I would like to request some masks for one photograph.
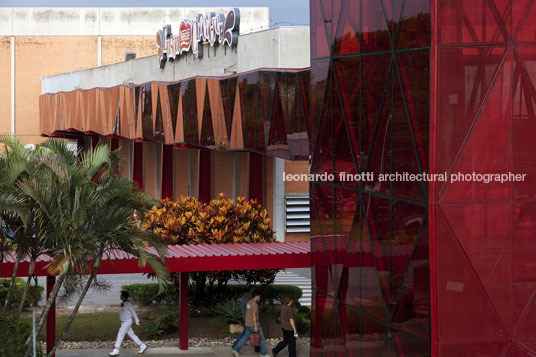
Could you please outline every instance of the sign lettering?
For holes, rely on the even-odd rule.
[[[174,35],[169,24],[165,26],[156,33],[156,44],[160,68],[164,68],[167,61],[173,61],[191,50],[196,58],[203,58],[203,43],[207,43],[211,46],[222,44],[226,44],[230,47],[236,46],[238,40],[240,19],[240,13],[238,8],[233,8],[228,11],[227,15],[211,13],[208,17],[199,13],[194,20],[181,20],[179,24],[179,29],[178,34]]]

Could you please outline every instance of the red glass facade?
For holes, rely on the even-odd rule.
[[[332,173],[333,180],[313,182],[309,188],[312,200],[311,237],[314,271],[312,356],[425,356],[430,354],[430,320],[428,218],[428,186],[420,182],[381,182],[378,175],[398,172],[419,173],[428,172],[429,142],[430,6],[428,1],[335,1],[311,1],[311,101],[310,136],[313,174]],[[374,173],[374,180],[349,182],[340,179],[339,174],[354,174],[363,172]]]
[[[536,245],[534,235],[536,224],[536,115],[536,3],[531,0],[442,1],[434,5],[434,47],[437,52],[432,58],[432,67],[437,68],[432,105],[432,127],[435,131],[431,143],[432,171],[468,174],[476,173],[527,174],[523,182],[486,183],[477,181],[436,184],[430,194],[431,238],[435,243],[431,252],[434,278],[433,290],[433,353],[440,356],[530,356],[535,354],[536,320],[536,263]]]
[[[531,356],[535,354],[536,320],[536,229],[536,49],[536,2],[532,0],[492,0],[474,1],[452,0],[369,0],[353,1],[311,1],[311,173],[335,173],[334,182],[319,181],[311,183],[314,305],[312,356]],[[337,173],[412,173],[449,173],[448,182],[340,182]],[[499,183],[475,179],[451,182],[452,174],[522,174],[526,177]]]

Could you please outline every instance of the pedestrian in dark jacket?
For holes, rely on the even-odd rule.
[[[298,336],[295,323],[294,312],[291,306],[293,301],[291,297],[287,295],[283,297],[280,312],[281,326],[283,334],[283,341],[280,341],[278,345],[272,350],[273,357],[276,357],[279,352],[288,346],[289,357],[296,357],[296,339]]]

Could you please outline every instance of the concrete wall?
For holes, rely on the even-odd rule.
[[[40,78],[124,61],[125,51],[135,51],[138,58],[156,54],[155,34],[163,25],[170,24],[176,29],[181,19],[193,19],[198,13],[207,14],[211,12],[226,13],[229,8],[162,8],[20,8],[0,7],[0,133],[14,133],[24,144],[41,142],[39,126],[38,107],[38,97],[42,90]],[[241,34],[269,28],[269,9],[265,7],[241,7]],[[81,75],[75,72],[61,77],[55,83],[51,83],[50,91],[80,87]]]
[[[84,8],[59,8],[2,7],[0,11],[0,36],[54,36],[58,35],[81,36],[140,36],[149,35],[154,37],[158,29],[167,24],[177,27],[181,19],[194,19],[198,13],[207,15],[211,12],[226,14],[230,7],[157,7],[99,8],[92,7]],[[242,34],[269,28],[269,9],[265,7],[239,7],[241,15],[240,30]]]
[[[156,55],[100,67],[43,78],[42,83],[42,93],[46,93],[100,87],[110,87],[122,84],[139,84],[152,81],[176,81],[196,76],[225,76],[260,68],[304,68],[310,66],[309,47],[309,27],[282,27],[239,36],[237,48],[230,48],[222,45],[213,48],[205,44],[203,59],[194,59],[192,52],[176,61],[167,63],[164,69],[159,68],[158,59]],[[143,44],[142,39],[138,39],[139,43]]]

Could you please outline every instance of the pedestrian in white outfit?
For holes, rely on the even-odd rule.
[[[120,297],[122,301],[120,309],[120,316],[121,326],[118,333],[115,345],[114,351],[108,354],[111,356],[115,356],[119,355],[120,347],[123,340],[126,334],[140,347],[139,354],[143,354],[147,350],[147,346],[138,338],[131,327],[134,321],[139,326],[139,319],[133,307],[132,303],[128,299],[130,294],[126,291],[122,291]]]

